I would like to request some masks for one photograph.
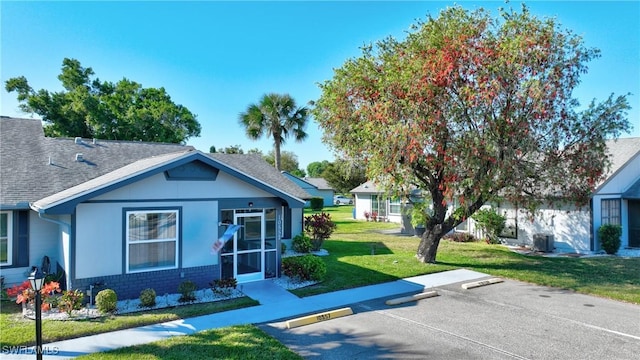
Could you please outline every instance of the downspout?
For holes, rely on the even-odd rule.
[[[69,238],[67,241],[70,241],[71,233],[71,224],[65,222],[60,220],[47,217],[42,212],[38,211],[39,218],[46,221],[54,223],[58,225],[66,228]],[[71,277],[70,270],[70,264],[65,263],[65,278],[68,289],[72,289]],[[69,259],[71,256],[71,249],[69,243],[67,247],[69,250]],[[64,252],[64,243],[63,245],[63,254]],[[64,242],[64,238],[60,240]]]

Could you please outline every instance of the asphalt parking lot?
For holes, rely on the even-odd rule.
[[[384,304],[390,297],[352,304],[353,315],[316,323],[287,330],[285,321],[258,325],[265,331],[302,356],[307,359],[578,359],[640,359],[640,306],[578,294],[568,291],[507,280],[501,283],[465,290],[459,283],[426,290],[436,290],[439,296],[392,306]]]

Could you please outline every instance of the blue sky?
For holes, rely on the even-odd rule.
[[[333,69],[340,67],[347,59],[361,55],[360,47],[391,35],[400,39],[413,23],[456,3],[429,1],[394,2],[371,1],[245,2],[147,2],[107,1],[17,2],[1,0],[0,76],[2,83],[0,115],[29,117],[18,110],[15,94],[7,94],[3,84],[9,78],[24,75],[34,89],[62,90],[57,78],[64,57],[76,58],[86,67],[92,67],[98,78],[114,82],[126,78],[139,82],[145,87],[164,87],[176,103],[184,105],[197,115],[202,127],[201,137],[189,139],[188,143],[205,152],[212,144],[218,148],[239,145],[246,151],[257,147],[265,153],[273,148],[270,140],[250,141],[237,121],[237,115],[267,92],[290,93],[301,106],[321,96],[317,84],[332,77]],[[584,105],[594,98],[602,100],[610,95],[631,93],[629,119],[634,127],[633,133],[624,136],[640,136],[640,1],[527,1],[529,8],[536,15],[556,18],[563,26],[582,36],[587,46],[599,48],[603,55],[589,64],[589,73],[582,77],[582,85],[573,93]],[[297,154],[301,169],[311,162],[334,159],[333,152],[322,143],[322,133],[312,121],[308,127],[309,139],[300,144],[289,139],[283,149]],[[483,7],[496,16],[498,7],[520,8],[519,1],[457,1],[467,9]]]

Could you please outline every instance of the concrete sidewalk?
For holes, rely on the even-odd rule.
[[[322,311],[343,307],[351,304],[378,298],[422,291],[424,289],[483,278],[489,275],[464,269],[450,271],[413,277],[386,283],[345,290],[302,298],[297,297],[269,280],[243,284],[242,292],[261,303],[257,306],[152,325],[45,344],[43,347],[44,359],[66,359],[97,352],[102,352],[118,348],[148,343],[179,335],[187,335],[210,329],[243,324],[255,324],[287,319]],[[32,359],[34,355],[33,348],[9,349],[2,347],[2,359]]]

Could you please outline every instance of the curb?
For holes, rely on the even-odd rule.
[[[384,303],[387,305],[396,305],[412,301],[417,301],[422,299],[434,297],[439,296],[439,294],[435,291],[431,291],[427,292],[424,292],[417,294],[409,296],[398,298],[388,300]]]
[[[288,329],[328,320],[334,319],[340,317],[351,315],[353,314],[351,307],[344,308],[306,316],[299,318],[287,321],[286,324]]]
[[[464,289],[471,289],[483,286],[490,285],[503,282],[504,280],[500,278],[493,278],[485,280],[462,284],[461,287]]]

